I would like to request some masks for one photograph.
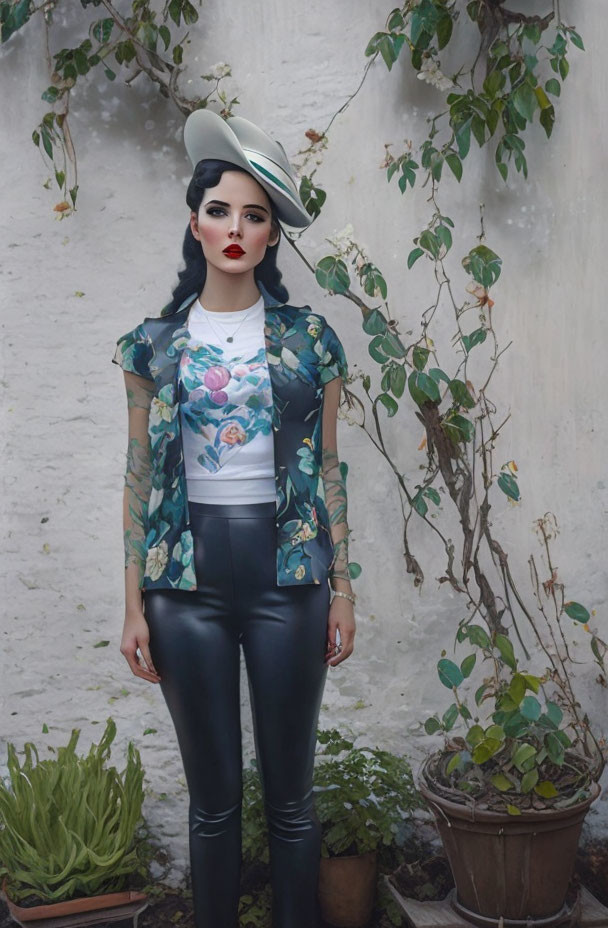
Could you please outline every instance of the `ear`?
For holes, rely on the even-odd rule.
[[[273,246],[277,244],[280,238],[280,231],[279,226],[273,225],[269,238],[268,242],[268,246]]]
[[[200,234],[198,230],[198,217],[195,211],[191,210],[190,221],[190,228],[194,238],[200,241]]]

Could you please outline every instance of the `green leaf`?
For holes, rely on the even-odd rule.
[[[41,99],[52,104],[56,101],[60,94],[59,89],[51,84],[41,95]]]
[[[406,382],[406,372],[404,366],[399,364],[393,363],[390,369],[390,389],[397,398],[401,397],[404,391]]]
[[[540,686],[540,679],[536,676],[529,674],[522,674],[526,682],[527,688],[533,690],[533,692],[538,693]]]
[[[347,267],[340,257],[339,258],[333,256],[327,256],[319,261],[315,269],[315,274],[317,281],[322,287],[335,293],[344,293],[349,288],[350,280]]]
[[[513,646],[511,642],[505,635],[497,634],[495,640],[495,645],[499,650],[504,661],[509,667],[515,671],[517,670],[517,662],[514,655]]]
[[[452,172],[458,181],[460,182],[463,172],[462,162],[459,157],[455,152],[451,152],[446,155],[445,159]]]
[[[459,667],[453,662],[447,659],[440,659],[437,665],[437,668],[440,680],[447,688],[451,689],[460,685],[463,681],[464,677]]]
[[[541,781],[534,787],[534,791],[543,798],[553,798],[558,795],[558,791],[553,783],[548,780]]]
[[[512,760],[514,764],[521,773],[526,773],[526,766],[532,758],[536,757],[536,750],[534,746],[524,742],[517,747],[513,755]]]
[[[362,325],[363,330],[370,335],[384,334],[387,330],[387,320],[380,310],[374,309],[369,312]]]
[[[387,393],[379,393],[378,399],[386,408],[388,413],[388,417],[392,417],[396,413],[398,409],[398,405],[396,401]]]
[[[587,609],[577,602],[570,601],[564,604],[564,610],[569,617],[575,621],[585,624],[590,620],[590,615]]]
[[[43,145],[45,151],[50,158],[53,159],[53,151],[52,144],[49,132],[45,125],[42,125],[41,129],[41,133]]]
[[[475,346],[482,343],[486,340],[487,334],[485,329],[479,328],[469,335],[462,335],[462,341],[467,353]]]
[[[553,701],[547,700],[546,705],[546,713],[551,722],[557,727],[558,727],[561,722],[563,717],[563,713],[559,706]]]
[[[432,501],[435,505],[439,506],[441,502],[441,498],[439,492],[435,488],[431,487],[427,487],[424,492],[424,495]]]
[[[474,436],[475,428],[474,423],[459,414],[448,414],[444,419],[442,423],[443,430],[453,443],[466,442],[472,441]]]
[[[514,738],[519,738],[528,733],[529,732],[530,724],[528,720],[524,718],[522,714],[518,711],[514,711],[509,713],[503,724],[504,730],[507,737]]]
[[[507,804],[506,807],[507,812],[511,815],[521,815],[521,810],[517,807],[511,804]]]
[[[547,93],[550,93],[555,96],[559,97],[561,93],[561,85],[559,81],[554,78],[550,78],[545,84],[545,89]]]
[[[490,779],[493,786],[500,791],[504,792],[513,789],[514,785],[510,779],[505,775],[501,773],[498,773],[493,775]]]
[[[558,736],[558,733],[550,731],[545,735],[544,744],[548,755],[552,762],[559,766],[563,764],[565,755],[564,752],[564,748]]]
[[[464,658],[464,659],[461,663],[460,668],[464,678],[468,678],[475,664],[476,660],[476,655],[477,654],[473,653]]]
[[[461,765],[461,760],[460,751],[453,754],[446,766],[446,774],[450,775],[451,773]]]
[[[513,701],[516,706],[519,706],[523,698],[526,691],[526,682],[523,675],[516,673],[513,677],[509,685],[508,692]]]
[[[523,775],[521,783],[521,791],[524,793],[530,792],[531,789],[537,784],[539,775],[537,767],[532,769],[528,771]]]
[[[541,706],[538,700],[534,696],[528,695],[521,701],[520,711],[523,716],[530,721],[534,721],[538,720],[541,714]]]
[[[585,50],[581,36],[572,28],[569,29],[570,38],[573,44],[581,50]]]
[[[418,371],[422,371],[426,365],[430,353],[429,349],[419,346],[415,346],[413,350],[413,365]]]
[[[426,733],[430,735],[434,734],[441,729],[441,724],[438,718],[435,716],[429,718],[425,721],[424,726]]]
[[[510,473],[510,472],[504,471],[500,473],[497,482],[499,488],[509,497],[518,502],[520,498],[520,493],[516,478]]]
[[[499,739],[485,738],[478,744],[477,744],[472,753],[472,757],[475,764],[483,764],[500,750],[502,746],[502,742]]]
[[[0,41],[5,42],[28,21],[35,7],[30,0],[15,0],[11,3],[3,2],[0,6]]]
[[[478,724],[471,726],[466,735],[465,739],[473,748],[484,739],[485,735],[483,728]]]
[[[485,738],[500,741],[504,741],[505,737],[505,733],[503,728],[499,725],[496,724],[489,726],[485,733]]]
[[[429,401],[439,403],[441,399],[438,387],[434,380],[428,375],[423,372],[418,371],[414,371],[409,375],[408,382],[408,389],[414,401],[419,405]]]
[[[407,260],[407,266],[409,270],[417,260],[424,254],[424,250],[416,246],[409,254]]]
[[[472,117],[469,117],[466,121],[455,127],[455,140],[458,147],[458,152],[461,159],[464,160],[469,152],[470,146],[470,138]]]
[[[535,110],[538,106],[538,102],[533,89],[528,83],[524,83],[517,88],[512,96],[513,105],[519,114],[528,122],[532,122]]]
[[[112,17],[108,17],[98,21],[93,25],[92,32],[96,40],[101,44],[105,44],[110,38],[114,25],[114,21]]]
[[[453,703],[445,712],[443,715],[442,720],[446,731],[450,731],[452,729],[455,722],[458,716],[458,708],[457,704]]]
[[[450,380],[449,376],[442,370],[438,368],[429,368],[428,374],[437,384],[441,381],[443,381],[447,384],[449,384]]]
[[[481,705],[482,700],[485,692],[488,688],[488,684],[484,683],[476,690],[475,695],[475,701],[478,706]]]
[[[501,272],[502,259],[498,255],[485,245],[479,245],[472,249],[462,260],[462,264],[465,270],[480,284],[485,288],[488,289],[496,282]]]
[[[385,363],[388,359],[388,357],[383,350],[384,336],[382,335],[376,335],[370,342],[368,346],[368,351],[371,357],[376,361],[381,364]]]
[[[486,631],[480,626],[472,624],[467,626],[467,637],[471,643],[485,649],[489,649],[492,647],[490,639]]]
[[[467,408],[471,408],[475,406],[475,402],[472,397],[466,384],[462,381],[458,379],[454,379],[449,382],[449,388],[456,403]]]

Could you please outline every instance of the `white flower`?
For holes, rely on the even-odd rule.
[[[425,58],[420,69],[417,74],[417,78],[425,81],[440,90],[445,91],[455,86],[454,81],[442,73],[439,67],[438,62],[431,58]]]
[[[163,540],[157,547],[153,547],[148,550],[145,568],[145,574],[153,580],[159,579],[167,564],[168,560],[168,547],[167,542]]]
[[[220,79],[230,74],[231,70],[229,65],[223,62],[218,62],[209,69],[208,75],[216,79]]]
[[[327,239],[336,249],[341,255],[346,256],[353,249],[353,242],[354,230],[352,224],[348,223],[344,228]]]

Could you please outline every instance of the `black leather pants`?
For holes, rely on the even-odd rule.
[[[189,502],[199,589],[195,591],[144,590],[144,609],[150,632],[150,653],[161,679],[161,688],[175,727],[190,796],[189,837],[192,886],[196,928],[237,928],[241,857],[242,759],[240,716],[240,646],[242,642],[248,680],[257,760],[263,788],[268,826],[273,905],[272,928],[314,928],[318,923],[317,894],[321,833],[313,802],[312,781],[318,719],[327,672],[325,657],[330,585],[276,586],[275,502],[244,504],[206,504]]]

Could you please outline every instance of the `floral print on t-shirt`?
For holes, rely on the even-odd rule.
[[[259,433],[270,434],[272,426],[272,391],[264,346],[251,359],[241,355],[228,359],[222,350],[212,345],[192,342],[182,353],[179,371],[180,407],[185,427],[197,436],[197,460],[200,466],[209,473],[215,473],[247,443]]]

